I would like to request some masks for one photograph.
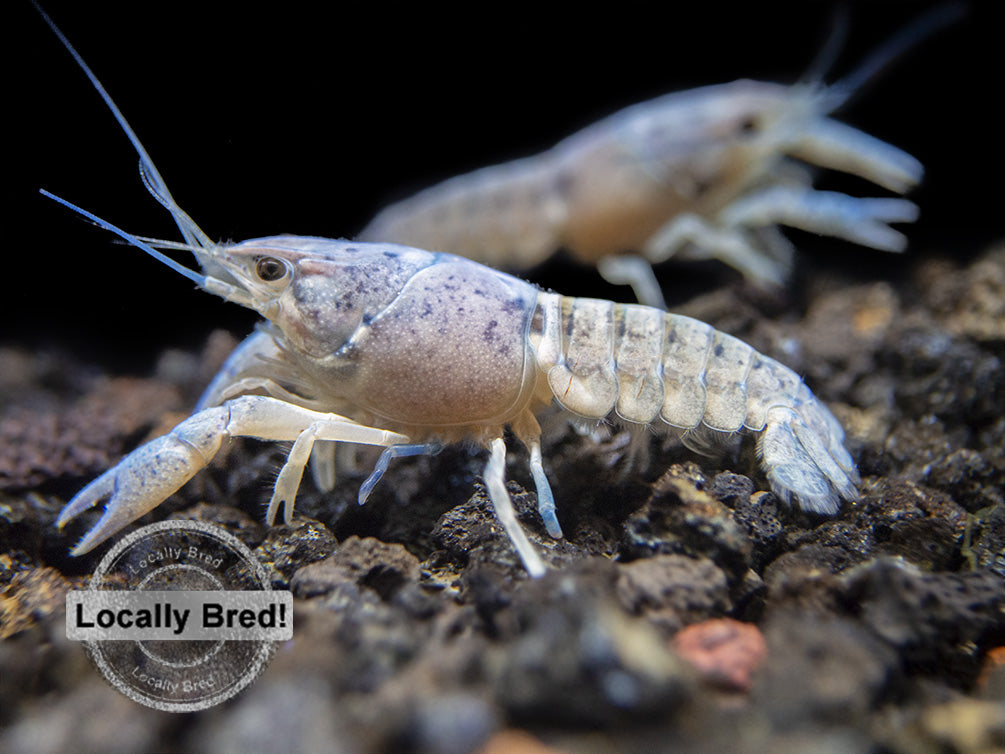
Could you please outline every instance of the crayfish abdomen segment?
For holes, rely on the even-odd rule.
[[[761,435],[761,453],[772,488],[785,500],[797,500],[810,509],[833,513],[840,499],[854,496],[857,477],[852,460],[843,446],[843,431],[834,417],[789,368],[756,352],[748,345],[697,320],[647,307],[540,293],[529,333],[541,373],[545,375],[555,402],[571,414],[600,421],[610,416],[632,424],[645,424],[684,435],[693,431],[724,439],[743,430]]]

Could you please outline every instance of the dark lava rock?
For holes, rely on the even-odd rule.
[[[945,573],[927,573],[896,559],[882,559],[851,571],[843,577],[842,596],[848,608],[877,636],[894,648],[911,672],[935,674],[964,688],[975,680],[984,651],[1005,642],[1005,578],[988,571]]]
[[[231,506],[216,504],[201,503],[168,516],[168,520],[193,520],[216,524],[229,532],[252,550],[262,543],[266,535],[266,528],[247,513],[240,509]]]
[[[1005,369],[1000,359],[966,338],[955,337],[935,327],[918,327],[901,330],[891,341],[891,349],[884,354],[889,366],[900,376],[896,384],[896,400],[909,416],[935,415],[941,419],[954,422],[976,422],[999,416],[1005,401]]]
[[[987,569],[1005,578],[1005,505],[997,504],[977,513],[968,518],[962,554],[972,569]]]
[[[188,743],[189,751],[228,754],[247,754],[251,752],[330,752],[334,754],[354,754],[365,751],[363,744],[346,724],[332,697],[332,690],[321,678],[305,674],[264,684],[256,684],[225,709],[211,711],[191,733]]]
[[[650,557],[657,554],[679,554],[709,557],[734,580],[741,579],[751,564],[751,544],[745,531],[736,521],[728,508],[705,490],[708,483],[694,464],[672,466],[653,486],[653,494],[643,507],[627,518],[622,546],[622,557],[626,559]]]
[[[774,495],[766,493],[756,493],[745,498],[738,498],[733,506],[734,510],[734,517],[738,524],[744,528],[751,542],[751,564],[754,569],[761,570],[783,551],[786,541],[786,523],[792,523],[789,513]]]
[[[433,534],[434,541],[451,562],[463,568],[469,564],[485,563],[506,564],[517,574],[524,574],[523,566],[495,514],[483,487],[478,484],[476,493],[464,503],[449,510],[437,521]],[[590,538],[582,545],[570,539],[554,540],[547,534],[537,509],[537,495],[524,490],[520,485],[512,481],[507,484],[517,516],[529,539],[546,564],[562,567],[592,554],[598,543]]]
[[[319,521],[297,517],[291,526],[276,526],[269,530],[265,540],[255,551],[257,558],[271,573],[273,588],[288,588],[294,573],[305,565],[325,558],[334,551],[336,544],[335,536]]]
[[[169,717],[164,713],[138,705],[108,684],[92,675],[76,687],[52,700],[51,704],[35,706],[9,727],[0,731],[0,750],[12,752],[34,752],[38,754],[57,754],[72,750],[128,754],[139,751],[155,751],[160,748],[166,731],[170,729]]]
[[[621,605],[632,614],[644,616],[668,636],[673,634],[686,625],[728,613],[731,607],[727,580],[723,571],[707,558],[694,558],[671,554],[658,556],[619,565],[616,592]]]
[[[479,487],[476,493],[464,503],[446,512],[438,521],[433,533],[434,540],[453,560],[463,566],[473,560],[509,564],[515,569],[523,569],[500,524],[493,514],[491,504],[483,487]],[[511,481],[508,486],[518,518],[525,529],[531,542],[541,551],[550,538],[541,531],[540,519],[536,514],[536,496],[526,492]]]
[[[764,628],[768,649],[767,659],[755,678],[752,699],[780,729],[817,725],[821,722],[861,725],[877,703],[898,668],[897,654],[894,649],[854,620],[805,611],[781,610],[771,614]]]
[[[122,454],[140,441],[171,410],[178,410],[180,402],[178,391],[170,385],[154,380],[122,377],[97,381],[88,393],[70,404],[44,409],[29,409],[19,406],[5,406],[0,418],[0,490],[32,488],[57,479],[78,479],[97,475],[118,461]]]
[[[933,314],[949,332],[969,337],[980,343],[1005,343],[1005,245],[998,244],[962,270],[958,263],[951,259],[943,258],[930,259],[920,265],[915,276],[923,292],[925,299]]]
[[[433,694],[419,700],[406,723],[399,744],[401,750],[413,751],[417,754],[464,754],[478,750],[501,726],[500,711],[489,701],[471,693],[456,693],[452,694]]]
[[[334,554],[323,560],[311,564],[297,570],[289,587],[296,597],[307,599],[325,596],[346,588],[368,590],[385,602],[392,602],[419,616],[429,618],[438,608],[438,603],[419,588],[420,568],[419,560],[401,545],[390,545],[371,538],[360,538],[353,536],[341,543]]]
[[[749,501],[754,492],[754,484],[750,479],[744,476],[730,472],[724,472],[715,476],[709,489],[711,495],[733,509]]]
[[[673,712],[689,694],[693,677],[644,619],[632,619],[619,609],[610,591],[615,573],[610,566],[597,571],[597,566],[550,573],[517,594],[511,609],[520,631],[509,641],[496,648],[491,659],[492,683],[501,704],[517,720],[597,726],[634,718],[662,719]]]
[[[910,482],[885,479],[875,483],[840,518],[824,521],[812,529],[786,531],[787,551],[765,568],[765,580],[772,586],[786,573],[794,571],[798,580],[800,571],[816,570],[827,573],[836,573],[880,555],[895,555],[928,570],[952,569],[959,564],[961,542],[967,519],[966,512],[944,493]]]
[[[930,464],[926,470],[924,481],[933,487],[944,490],[965,509],[972,513],[989,506],[1005,507],[1005,463],[1000,459],[995,460],[971,448],[953,448]]]
[[[1005,579],[990,571],[927,573],[899,558],[879,558],[837,574],[810,566],[771,573],[770,614],[795,610],[818,616],[841,615],[854,618],[860,626],[894,652],[898,667],[904,672],[921,676],[934,675],[953,686],[966,687],[975,681],[985,651],[1005,641]]]

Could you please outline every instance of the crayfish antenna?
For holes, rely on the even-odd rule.
[[[117,235],[130,244],[142,250],[180,274],[196,283],[201,289],[219,296],[229,301],[255,309],[253,298],[246,292],[213,276],[202,275],[186,267],[154,248],[140,238],[123,230],[76,205],[41,188],[40,193],[90,220],[96,225]]]
[[[842,106],[853,96],[859,93],[888,66],[907,52],[935,33],[959,20],[966,15],[966,6],[958,3],[947,3],[936,7],[916,18],[883,43],[871,53],[851,72],[826,89],[826,93],[828,104],[827,111],[832,112]]]
[[[132,245],[142,250],[180,274],[191,280],[204,289],[210,290],[215,287],[209,282],[211,279],[185,267],[173,259],[152,247],[139,238],[98,217],[92,213],[41,188],[40,193],[73,211],[83,216],[100,227],[117,235]]]
[[[139,170],[143,184],[159,203],[169,211],[186,241],[201,264],[206,264],[202,253],[215,247],[214,243],[180,207],[174,199],[152,160],[126,119],[96,76],[59,28],[35,0],[31,1],[45,22],[77,63],[107,106],[138,154],[140,163]]]

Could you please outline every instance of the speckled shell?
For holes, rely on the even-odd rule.
[[[647,307],[540,293],[530,332],[540,370],[545,373],[555,399],[565,409],[582,417],[601,419],[612,412],[625,421],[646,425],[658,419],[676,429],[687,430],[702,426],[728,434],[745,429],[756,432],[764,428],[770,406],[794,406],[802,384],[798,376],[778,362],[757,353],[750,346],[697,320]]]

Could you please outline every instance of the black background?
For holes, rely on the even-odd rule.
[[[624,106],[670,91],[746,77],[792,83],[806,70],[827,37],[836,6],[828,3],[663,4],[613,4],[588,12],[580,4],[542,9],[513,3],[445,5],[319,4],[46,2],[44,6],[97,74],[140,136],[179,203],[212,238],[235,240],[284,232],[339,237],[353,236],[381,206],[450,175],[543,150],[571,132]],[[140,185],[132,148],[80,71],[26,0],[4,4],[8,50],[17,50],[7,70],[6,106],[7,142],[2,343],[71,343],[94,359],[126,355],[139,371],[162,346],[197,346],[215,325],[248,331],[255,316],[194,290],[188,282],[36,193],[42,186],[139,235],[179,238],[172,222]],[[989,4],[971,4],[967,17],[912,50],[842,111],[841,119],[911,152],[928,168],[924,186],[911,196],[922,206],[922,221],[909,228],[912,255],[939,249],[967,257],[1002,235],[1002,100],[1001,29]],[[849,4],[849,37],[829,79],[850,71],[862,57],[935,2]],[[869,279],[903,274],[904,258],[798,235],[801,255]],[[606,288],[593,275],[553,265],[542,282],[568,293],[626,298],[628,291]],[[670,304],[711,281],[675,267],[667,287]],[[884,195],[881,189],[849,183],[858,195]]]

